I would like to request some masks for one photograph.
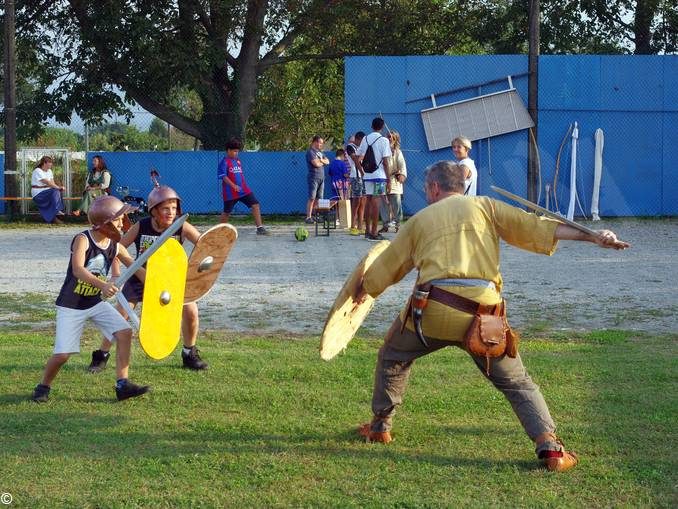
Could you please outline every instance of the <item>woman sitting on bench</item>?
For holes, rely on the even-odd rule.
[[[54,182],[54,176],[52,171],[53,159],[49,156],[43,156],[38,163],[37,167],[33,170],[31,184],[31,193],[33,200],[36,204],[43,219],[48,223],[61,224],[62,222],[57,216],[64,215],[65,208],[61,193],[66,188],[58,185]]]

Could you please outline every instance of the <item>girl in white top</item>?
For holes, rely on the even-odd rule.
[[[383,226],[378,233],[384,233],[388,232],[390,226],[394,226],[396,234],[399,230],[400,224],[403,218],[402,202],[403,188],[403,184],[407,177],[407,171],[406,162],[400,147],[400,134],[395,131],[391,131],[389,137],[392,154],[388,164],[390,175],[390,190],[387,196],[387,201],[382,202],[380,210],[380,215],[382,220]]]
[[[39,210],[41,215],[46,222],[51,223],[59,223],[63,222],[56,216],[64,215],[64,204],[60,193],[66,189],[62,186],[58,185],[54,182],[54,176],[52,171],[53,159],[49,156],[45,156],[40,159],[37,167],[33,170],[31,182],[31,195]]]
[[[460,136],[453,139],[451,143],[451,147],[458,164],[464,166],[469,170],[466,177],[466,184],[465,195],[472,196],[476,196],[477,192],[477,180],[478,174],[473,160],[468,157],[468,155],[472,147],[471,141],[468,138]]]

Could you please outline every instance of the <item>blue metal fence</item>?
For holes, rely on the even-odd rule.
[[[0,168],[2,168],[2,178],[0,178],[0,196],[5,196],[4,177],[4,163],[5,161],[4,154],[0,154]],[[3,214],[5,213],[5,203],[7,202],[1,201],[0,202],[0,213]]]
[[[537,132],[541,165],[540,200],[544,205],[546,184],[556,189],[558,202],[566,207],[570,188],[571,143],[568,138],[561,151],[561,145],[569,127],[578,122],[577,191],[583,210],[589,215],[593,182],[594,134],[599,127],[604,131],[603,171],[600,192],[600,214],[608,216],[678,215],[678,202],[672,198],[678,190],[678,56],[581,56],[541,56],[539,63],[539,124]],[[410,175],[405,189],[404,206],[409,214],[425,206],[421,181],[424,168],[437,160],[453,158],[449,149],[428,151],[420,110],[432,107],[430,95],[435,93],[438,106],[505,89],[507,82],[495,82],[510,75],[520,96],[527,103],[527,57],[514,55],[489,56],[375,57],[347,57],[345,74],[346,132],[368,131],[373,116],[382,115],[390,128],[400,132]],[[526,196],[528,133],[521,131],[474,142],[471,154],[479,171],[479,194],[491,194],[489,185],[496,185]]]
[[[97,154],[103,157],[112,173],[114,194],[120,194],[122,185],[129,187],[131,194],[146,197],[152,188],[150,177],[151,168],[157,169],[161,176],[160,183],[174,188],[182,198],[183,211],[195,213],[219,213],[223,207],[220,184],[217,178],[217,167],[225,153],[214,151],[195,152],[95,152],[87,154],[90,167],[92,157]],[[305,154],[296,152],[241,152],[240,156],[246,181],[260,202],[262,214],[281,213],[301,213],[305,210],[306,198],[306,173]],[[239,204],[234,212],[246,212],[247,208]]]
[[[571,152],[567,131],[577,121],[579,131],[577,190],[583,211],[589,214],[593,181],[594,133],[600,127],[604,132],[603,172],[600,191],[600,216],[649,216],[678,214],[678,146],[678,56],[587,56],[541,56],[539,72],[539,120],[538,137],[541,166],[540,201],[544,205],[546,184],[556,189],[556,198],[564,213],[568,202]],[[384,57],[350,57],[345,59],[345,137],[359,130],[369,132],[372,118],[382,114],[389,128],[400,132],[409,175],[405,188],[404,209],[409,215],[424,207],[423,171],[431,162],[453,158],[449,149],[429,151],[419,111],[431,107],[431,93],[440,105],[506,89],[509,74],[520,96],[527,102],[527,57],[523,55]],[[184,210],[195,213],[217,213],[223,208],[216,171],[224,152],[102,152],[114,177],[113,187],[129,186],[134,194],[146,197],[151,188],[150,167],[158,169],[162,183],[174,187],[182,197]],[[303,213],[306,201],[306,166],[303,152],[240,152],[246,179],[261,203],[262,213]],[[479,171],[478,193],[491,195],[490,184],[526,196],[528,131],[519,131],[474,142],[471,154]],[[247,212],[246,207],[239,205],[235,212]],[[88,154],[88,165],[95,152]],[[0,191],[5,184],[0,178]]]

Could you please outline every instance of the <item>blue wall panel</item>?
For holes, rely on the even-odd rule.
[[[160,183],[174,188],[181,195],[183,211],[194,213],[214,213],[221,212],[223,204],[217,173],[218,164],[225,154],[217,151],[202,151],[198,152],[93,152],[88,154],[88,163],[91,167],[91,158],[97,154],[103,156],[113,176],[115,194],[120,195],[119,186],[129,186],[132,190],[131,194],[145,198],[151,190],[150,169],[155,167],[161,175]],[[305,210],[306,194],[306,176],[305,153],[241,152],[240,156],[246,181],[261,204],[262,213],[287,213]],[[234,213],[247,213],[248,208],[238,203]]]
[[[0,154],[0,168],[2,168],[3,169],[2,174],[2,178],[0,178],[0,196],[5,196],[4,181],[4,154]],[[3,214],[5,213],[5,201],[1,201],[0,204],[0,213]]]
[[[664,171],[662,182],[662,214],[667,215],[678,215],[678,127],[678,112],[672,112],[664,115],[662,147],[663,145],[663,168],[668,169],[672,169],[672,171]]]
[[[644,55],[601,57],[601,108],[612,111],[661,111],[663,106],[663,63],[660,57]]]
[[[678,112],[678,56],[610,56],[584,55],[580,56],[541,56],[539,63],[539,121],[538,138],[541,167],[540,202],[546,204],[545,185],[555,186],[560,210],[566,213],[569,200],[571,153],[571,137],[561,145],[569,127],[576,121],[579,128],[576,182],[579,200],[575,214],[590,214],[596,128],[603,129],[605,136],[599,213],[610,216],[675,214],[678,207],[669,196],[675,196],[678,186],[677,118],[671,112]],[[403,99],[400,91],[379,99],[379,104],[394,112],[385,118],[388,124],[401,132],[403,149],[411,176],[406,186],[404,201],[406,211],[411,214],[422,208],[421,175],[426,166],[437,160],[453,158],[449,150],[428,151],[419,111],[432,106],[430,94],[436,94],[436,103],[440,105],[504,89],[504,83],[474,86],[510,75],[516,76],[513,83],[523,100],[527,104],[527,78],[519,76],[527,71],[527,57],[519,55],[404,57],[406,95],[399,106],[391,103]],[[490,194],[489,185],[498,185],[522,195],[526,195],[528,132],[523,131],[475,141],[471,155],[479,171],[479,194]],[[347,59],[346,88],[346,130],[351,133],[358,129],[369,131],[370,105],[358,97],[364,76],[379,67],[374,57],[352,57]],[[398,67],[396,57],[388,57],[383,64],[393,68]],[[560,169],[554,182],[557,164]]]
[[[675,56],[669,56],[662,58],[663,68],[662,72],[663,80],[663,89],[664,97],[661,111],[678,112],[678,86],[675,84],[678,80],[678,55]]]
[[[600,73],[600,56],[588,55],[564,58],[560,56],[549,55],[540,57],[539,62],[539,109],[582,110],[596,110],[600,108],[601,100]]]
[[[593,180],[594,132],[599,127],[605,134],[600,202],[601,216],[678,214],[678,120],[678,56],[648,56],[551,55],[539,57],[539,121],[538,138],[541,167],[540,203],[546,204],[545,185],[555,186],[560,211],[567,212],[572,139],[563,140],[570,126],[576,121],[580,128],[577,187],[582,208],[589,215]],[[359,129],[369,133],[372,118],[381,112],[390,129],[400,131],[409,173],[404,199],[404,209],[409,215],[424,207],[423,170],[434,161],[453,158],[448,148],[429,152],[419,111],[432,106],[430,94],[435,93],[438,106],[507,88],[506,76],[510,74],[521,99],[527,104],[527,55],[487,55],[477,56],[382,57],[348,57],[345,62],[345,138]],[[151,188],[149,169],[154,166],[162,175],[161,182],[178,189],[187,211],[197,213],[220,212],[222,203],[216,171],[223,152],[117,152],[103,154],[114,176],[114,186],[126,185],[136,190],[135,194],[146,197]],[[246,179],[261,203],[262,213],[304,213],[306,198],[306,167],[303,153],[241,152]],[[491,194],[489,185],[496,185],[526,196],[528,132],[524,130],[474,142],[471,154],[479,171],[479,194]],[[247,212],[246,207],[239,205],[235,212]],[[326,198],[332,194],[326,185]]]

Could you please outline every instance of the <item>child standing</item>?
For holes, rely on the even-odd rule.
[[[268,235],[269,233],[263,225],[260,210],[260,205],[254,194],[247,185],[242,169],[242,164],[238,157],[239,152],[242,148],[242,144],[240,140],[236,138],[232,138],[226,144],[227,155],[220,163],[218,169],[218,177],[222,185],[222,195],[224,203],[223,210],[220,219],[221,223],[226,223],[234,207],[238,201],[244,203],[247,207],[251,209],[257,229],[257,235]]]
[[[71,244],[71,257],[64,282],[56,302],[57,309],[56,322],[56,335],[53,354],[47,362],[41,383],[34,389],[32,400],[38,402],[47,402],[53,380],[71,355],[80,352],[80,340],[86,322],[91,319],[108,341],[117,340],[116,373],[117,382],[115,388],[117,400],[122,400],[139,396],[147,392],[151,387],[135,385],[128,377],[132,331],[129,325],[111,304],[102,300],[101,295],[109,299],[119,291],[113,282],[106,282],[113,261],[116,257],[128,266],[134,261],[124,247],[118,243],[124,215],[135,208],[111,196],[103,196],[96,199],[90,208],[88,215],[92,228],[76,235]],[[138,273],[143,280],[146,272],[141,268]]]
[[[349,190],[350,176],[350,166],[347,165],[346,156],[346,151],[342,148],[338,148],[335,153],[335,159],[330,163],[328,172],[331,179],[332,185],[335,195],[341,200],[348,199]]]
[[[121,244],[126,247],[134,243],[138,257],[168,229],[181,214],[181,200],[176,191],[168,186],[160,186],[155,188],[149,193],[147,203],[151,217],[144,218],[130,228],[121,240]],[[208,364],[201,359],[196,344],[199,327],[199,318],[197,304],[193,302],[184,305],[182,309],[182,320],[181,327],[182,331],[183,347],[181,355],[184,367],[193,370],[203,370],[208,368]],[[133,309],[143,299],[144,283],[133,275],[124,286],[123,293]],[[104,369],[108,359],[111,343],[105,339],[102,344],[100,349],[92,352],[92,360],[88,370],[93,373],[98,373]],[[174,236],[181,244],[186,239],[195,245],[200,237],[198,230],[186,220]],[[125,313],[119,306],[118,310],[121,314]]]

